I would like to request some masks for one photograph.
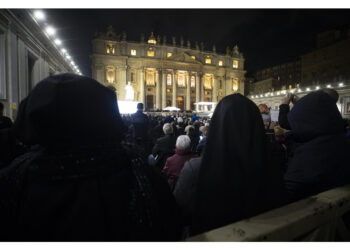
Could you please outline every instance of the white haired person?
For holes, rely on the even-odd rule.
[[[188,135],[182,135],[177,138],[176,143],[175,155],[174,155],[170,157],[166,160],[166,163],[162,171],[163,173],[167,178],[171,191],[174,187],[177,179],[186,161],[196,156],[190,151],[191,141]]]
[[[163,128],[164,136],[158,139],[157,140],[152,150],[152,154],[149,157],[149,164],[157,167],[161,170],[164,166],[166,159],[171,156],[175,153],[175,148],[176,138],[174,134],[173,127],[170,123],[164,123]]]

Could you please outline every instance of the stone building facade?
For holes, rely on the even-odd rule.
[[[303,86],[325,84],[335,82],[341,82],[350,81],[350,29],[345,30],[331,30],[320,33],[316,36],[316,48],[309,52],[301,56],[302,66],[302,80]]]
[[[17,9],[10,10],[8,9],[0,9],[0,101],[5,105],[4,113],[11,118],[15,119],[20,101],[26,97],[31,89],[42,79],[54,74],[68,72],[75,72],[72,66],[62,54],[58,48],[45,34],[40,26],[33,16],[33,10]]]
[[[258,94],[270,91],[278,90],[283,89],[290,89],[295,88],[300,86],[301,80],[301,60],[292,61],[276,65],[259,70],[254,73],[255,82],[251,84],[250,94]]]
[[[234,93],[244,93],[244,56],[235,45],[232,51],[228,48],[226,54],[217,53],[214,45],[212,51],[205,51],[202,42],[200,46],[196,41],[194,48],[189,40],[185,42],[182,37],[178,43],[173,36],[171,44],[167,43],[167,37],[154,36],[152,32],[146,41],[143,34],[139,42],[127,41],[125,33],[117,34],[110,25],[105,32],[96,34],[92,42],[93,46],[92,63],[92,77],[105,85],[115,86],[118,100],[131,100],[143,102],[148,110],[159,110],[171,106],[186,110],[194,109],[194,103],[201,102],[219,102],[224,96]]]

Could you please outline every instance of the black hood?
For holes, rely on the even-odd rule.
[[[47,78],[39,82],[26,98],[20,104],[17,118],[14,125],[15,132],[20,140],[25,143],[30,145],[35,144],[51,147],[71,147],[92,146],[100,144],[113,143],[119,142],[124,132],[124,126],[118,109],[116,96],[114,92],[92,79],[87,77],[70,74],[59,74]]]
[[[344,133],[344,124],[340,113],[333,99],[327,94],[323,92],[320,91],[309,94],[299,100],[295,105],[288,115],[288,120],[292,130],[293,136],[296,140],[301,142],[308,141],[319,136],[326,135]]]

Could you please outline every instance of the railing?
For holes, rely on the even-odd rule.
[[[228,225],[187,239],[187,241],[350,241],[350,185],[342,187],[336,188],[296,202],[277,209],[272,210],[257,216]]]

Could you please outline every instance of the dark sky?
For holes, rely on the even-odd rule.
[[[46,9],[47,21],[57,28],[57,34],[63,41],[65,46],[84,74],[91,75],[91,68],[89,56],[92,52],[91,47],[91,41],[96,31],[104,31],[109,24],[113,25],[117,32],[127,31],[127,40],[139,41],[140,33],[144,32],[147,38],[152,31],[157,35],[167,35],[167,41],[171,42],[171,36],[176,36],[178,42],[181,34],[185,40],[190,39],[193,47],[195,41],[204,42],[206,49],[212,50],[212,43],[216,44],[217,50],[224,53],[228,45],[231,50],[236,43],[246,58],[245,69],[249,72],[265,67],[295,59],[302,54],[312,49],[314,45],[314,37],[316,33],[328,29],[350,27],[350,9],[321,9],[317,10],[303,9],[177,9],[52,9]]]

